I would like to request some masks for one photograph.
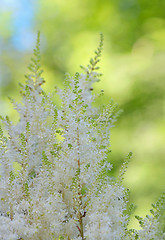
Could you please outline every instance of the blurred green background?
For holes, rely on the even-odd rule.
[[[62,87],[65,72],[72,74],[79,69],[79,65],[86,65],[93,54],[98,45],[100,31],[104,34],[105,41],[100,71],[104,74],[101,82],[95,86],[96,91],[101,88],[105,90],[104,102],[107,103],[112,97],[120,106],[124,110],[120,118],[111,132],[111,144],[112,154],[108,157],[114,166],[113,174],[117,174],[122,161],[129,151],[133,151],[133,158],[126,173],[124,184],[131,192],[131,200],[138,206],[135,213],[143,216],[148,213],[151,203],[157,200],[164,189],[165,179],[165,108],[165,0],[82,0],[13,0],[0,0],[0,109],[1,115],[10,115],[14,120],[15,114],[7,96],[20,100],[18,82],[24,82],[24,74],[27,73],[27,68],[35,43],[37,30],[41,30],[41,44],[42,62],[46,83],[44,89],[51,92],[55,85]],[[136,226],[136,223],[133,219],[131,225]]]

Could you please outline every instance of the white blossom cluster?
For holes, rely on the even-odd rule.
[[[14,126],[8,117],[1,117],[2,126],[0,130],[0,240],[53,240],[57,239],[76,240],[102,240],[147,239],[163,239],[163,231],[158,231],[159,217],[145,219],[141,230],[128,230],[129,217],[128,210],[128,195],[121,183],[131,153],[127,158],[117,179],[109,177],[107,173],[111,171],[112,165],[107,161],[110,145],[110,130],[118,113],[116,105],[111,102],[104,108],[97,109],[93,104],[97,96],[93,94],[93,84],[99,80],[100,75],[97,71],[103,43],[103,36],[94,57],[86,68],[82,66],[84,74],[76,73],[74,77],[66,76],[64,90],[56,90],[61,99],[61,109],[57,108],[49,96],[40,88],[45,81],[41,76],[42,72],[40,68],[39,35],[33,57],[29,68],[32,73],[26,76],[27,80],[25,85],[20,84],[22,99],[21,105],[11,100],[20,116],[20,121]],[[17,172],[14,163],[18,166]]]

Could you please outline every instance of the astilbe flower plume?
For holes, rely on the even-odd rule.
[[[98,96],[93,93],[93,84],[98,81],[101,75],[97,72],[103,44],[103,37],[101,33],[100,44],[94,56],[87,67],[82,67],[84,73],[77,73],[72,77],[66,76],[63,90],[56,89],[61,99],[61,105],[60,110],[56,107],[51,97],[43,91],[42,85],[45,81],[42,77],[42,71],[40,63],[40,38],[39,33],[34,54],[29,66],[30,74],[26,76],[26,85],[20,84],[22,99],[22,104],[11,100],[21,119],[15,126],[8,117],[1,117],[2,126],[0,130],[0,240],[52,240],[56,239],[79,240],[96,240],[145,239],[163,239],[163,232],[159,227],[159,213],[142,220],[137,216],[142,228],[140,231],[128,229],[129,218],[127,190],[122,185],[122,181],[127,165],[132,153],[129,153],[117,179],[109,177],[107,173],[111,170],[112,166],[107,160],[107,156],[110,151],[110,130],[118,115],[117,105],[111,101],[106,107],[95,108],[93,104]],[[20,167],[17,172],[14,164]]]

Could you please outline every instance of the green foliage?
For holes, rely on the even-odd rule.
[[[117,182],[121,184],[123,179],[124,179],[124,175],[127,169],[129,163],[132,156],[132,152],[130,152],[125,159],[120,170],[120,173],[118,177]]]

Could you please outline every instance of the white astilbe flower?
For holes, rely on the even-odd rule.
[[[113,185],[104,186],[105,189],[101,189],[103,190],[98,192],[98,196],[93,196],[92,200],[91,198],[90,206],[88,210],[87,217],[86,222],[87,220],[85,235],[87,239],[94,240],[99,240],[120,239],[124,239],[125,233],[125,228],[127,224],[128,219],[127,215],[124,214],[124,210],[126,210],[126,203],[124,199],[125,193],[124,195],[124,190],[123,188],[115,184]]]
[[[3,240],[17,240],[18,238],[18,236],[15,232],[14,234],[14,230],[12,224],[12,220],[11,222],[10,218],[2,216],[0,216],[0,239]]]
[[[20,116],[19,122],[14,126],[9,118],[0,117],[3,125],[4,133],[0,125],[0,239],[6,240],[108,240],[163,239],[161,230],[161,225],[156,216],[145,219],[141,230],[137,231],[128,229],[129,218],[128,213],[128,196],[122,185],[123,176],[126,170],[131,153],[127,157],[123,164],[118,179],[108,175],[113,167],[107,159],[110,149],[110,132],[118,114],[117,105],[111,101],[106,107],[102,106],[98,108],[93,106],[97,97],[93,92],[93,83],[98,82],[101,74],[97,73],[103,42],[102,34],[100,44],[95,53],[95,57],[90,60],[90,64],[86,67],[82,67],[83,73],[76,73],[74,77],[67,76],[64,83],[64,90],[56,90],[61,99],[61,108],[57,108],[51,99],[41,88],[44,81],[40,67],[39,34],[38,36],[34,57],[29,67],[31,74],[27,75],[25,85],[21,84],[22,103],[19,104],[11,100]]]
[[[135,217],[138,219],[138,220],[141,227],[137,234],[140,240],[164,240],[165,238],[165,234],[164,230],[165,226],[165,220],[164,222],[165,217],[164,213],[165,209],[165,200],[164,202],[165,196],[165,192],[158,200],[156,203],[157,204],[152,204],[153,209],[150,210],[150,211],[152,215],[146,215],[146,217],[144,219],[138,216]]]
[[[149,240],[153,239],[156,240],[162,240],[164,239],[162,235],[162,238],[159,233],[158,235],[159,223],[156,218],[155,218],[152,216],[148,216],[148,218],[144,218],[143,223],[143,229],[139,230],[139,239],[144,240],[142,239]]]

